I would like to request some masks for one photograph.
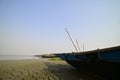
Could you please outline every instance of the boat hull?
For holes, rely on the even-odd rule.
[[[67,60],[65,61],[74,67],[80,70],[81,71],[89,73],[100,76],[107,79],[112,80],[120,80],[120,75],[119,77],[120,73],[120,64],[119,63],[109,62],[101,61],[94,63],[96,62],[89,62],[79,61],[71,60]]]

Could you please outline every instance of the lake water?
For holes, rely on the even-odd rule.
[[[32,56],[34,55],[0,55],[0,60],[14,60],[27,59],[40,59],[37,57]]]

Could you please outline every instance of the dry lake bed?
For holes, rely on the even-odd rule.
[[[44,60],[38,60],[32,59],[34,60],[0,60],[0,80],[104,80],[99,77],[94,75],[86,74],[88,73],[83,73],[74,68],[68,64],[64,61],[60,61]]]

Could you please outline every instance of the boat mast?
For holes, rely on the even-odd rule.
[[[76,41],[79,52],[81,52],[78,41],[77,42],[77,38]]]
[[[67,29],[65,27],[65,30],[67,33],[74,47],[76,51],[77,52],[78,52],[77,48],[72,39],[72,38],[69,33]]]
[[[84,51],[84,42],[83,44],[83,53]]]

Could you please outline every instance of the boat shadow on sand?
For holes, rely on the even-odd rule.
[[[44,62],[47,67],[48,70],[55,76],[60,80],[107,80],[105,79],[100,77],[92,74],[89,74],[89,73],[78,70],[75,68],[66,63],[67,62],[61,61],[49,61],[51,62],[47,61],[49,62]]]

